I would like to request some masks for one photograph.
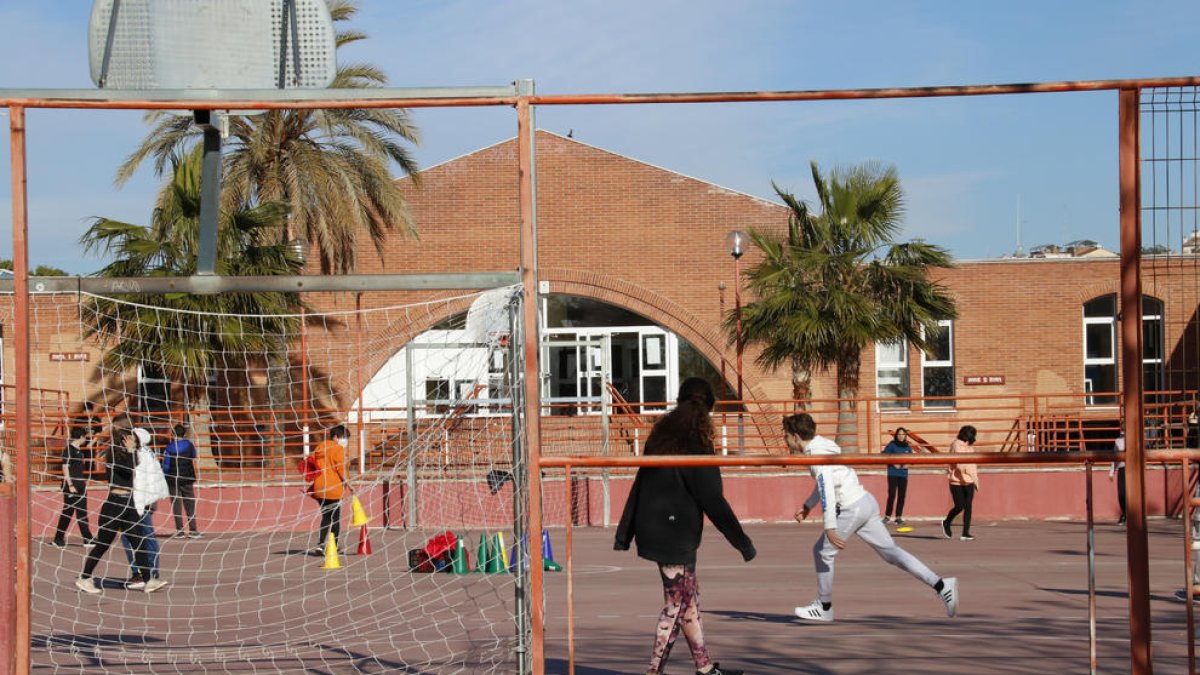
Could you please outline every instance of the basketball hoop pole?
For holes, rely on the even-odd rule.
[[[215,275],[216,250],[221,176],[221,137],[219,128],[213,123],[214,110],[195,110],[194,115],[196,123],[203,131],[203,157],[201,181],[201,197],[196,275]]]

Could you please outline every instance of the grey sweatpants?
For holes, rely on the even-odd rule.
[[[838,515],[836,531],[844,541],[856,534],[876,551],[885,561],[904,570],[932,588],[940,577],[914,556],[896,545],[882,521],[877,500],[868,492],[853,504],[843,507]],[[829,542],[824,532],[814,546],[813,553],[818,585],[818,599],[826,604],[832,601],[834,562],[839,549]]]

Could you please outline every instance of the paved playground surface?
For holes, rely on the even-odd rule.
[[[289,548],[284,534],[264,535],[262,545],[244,551],[245,536],[219,535],[186,546],[204,545],[202,556],[170,558],[172,587],[150,597],[113,588],[100,599],[83,597],[57,576],[73,574],[82,550],[56,551],[43,542],[35,543],[35,622],[53,627],[34,636],[35,672],[207,672],[408,673],[479,672],[511,658],[510,632],[483,617],[452,617],[461,598],[493,599],[498,612],[512,601],[511,576],[424,575],[415,588],[407,582],[363,590],[364,579],[407,575],[400,552],[414,534],[396,530],[374,534],[375,554],[346,558],[343,570],[320,571],[319,561]],[[1087,673],[1089,663],[1085,524],[1061,521],[977,522],[974,542],[942,539],[936,523],[925,521],[898,540],[942,576],[958,576],[962,597],[958,618],[946,618],[942,603],[928,588],[884,562],[859,540],[853,540],[836,562],[835,624],[807,625],[792,617],[792,609],[816,596],[810,549],[819,532],[818,524],[748,524],[759,553],[755,561],[745,564],[712,527],[707,528],[698,568],[707,641],[716,660],[752,673]],[[584,675],[643,673],[662,596],[655,566],[630,552],[612,551],[612,528],[574,529],[575,672]],[[1186,609],[1175,596],[1184,584],[1182,520],[1155,519],[1150,524],[1153,648],[1156,673],[1186,673]],[[1098,666],[1101,673],[1129,673],[1128,616],[1124,529],[1108,522],[1097,526]],[[336,625],[297,649],[294,639],[285,652],[236,645],[271,644],[271,632],[311,629],[311,624],[291,623],[337,597],[350,604],[336,609],[373,620],[355,626],[352,636]],[[567,574],[547,572],[547,673],[567,673]],[[324,597],[288,599],[289,605],[261,612],[251,627],[230,618],[254,593],[279,593],[268,584],[286,582],[301,570],[321,580]],[[435,631],[410,628],[414,615],[462,623],[480,661],[472,665],[438,665],[449,644]],[[174,645],[164,632],[168,604],[195,612],[187,645]],[[257,566],[259,557],[290,572],[278,579],[239,578],[221,565]],[[675,648],[668,672],[676,675],[694,670],[682,640]],[[551,530],[557,561],[566,564],[565,530]],[[111,611],[129,614],[118,621],[119,635],[97,634],[97,625],[112,626]],[[437,592],[419,599],[413,593],[422,583]],[[170,661],[145,663],[145,653]]]
[[[902,571],[885,563],[860,540],[852,540],[835,565],[835,623],[812,625],[794,618],[792,610],[816,597],[811,548],[820,531],[816,523],[748,525],[759,553],[755,561],[746,564],[711,526],[706,529],[698,570],[704,626],[711,655],[719,662],[754,673],[1087,673],[1089,666],[1086,525],[1079,522],[977,522],[974,542],[944,539],[936,522],[918,522],[913,533],[897,536],[899,543],[943,576],[958,576],[962,596],[958,618],[946,618],[943,603],[928,589]],[[653,565],[632,553],[611,551],[612,532],[594,528],[575,531],[575,672],[579,675],[644,673],[661,598],[661,587]],[[1152,639],[1156,673],[1187,673],[1186,605],[1174,596],[1184,584],[1182,520],[1150,520]],[[1098,673],[1127,673],[1130,669],[1125,529],[1107,522],[1096,526]],[[547,672],[567,673],[566,581],[563,575],[548,575]],[[681,638],[673,651],[668,673],[692,673],[691,656]],[[562,531],[555,533],[555,546],[564,546]]]

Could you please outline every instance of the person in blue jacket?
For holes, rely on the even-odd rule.
[[[748,562],[755,557],[756,551],[723,494],[722,478],[718,466],[703,467],[642,467],[638,471],[616,532],[614,549],[627,551],[632,541],[636,541],[638,556],[657,563],[664,592],[665,605],[659,617],[648,675],[657,675],[663,672],[672,646],[681,631],[689,646],[697,673],[701,675],[742,675],[743,671],[725,668],[712,661],[705,646],[698,601],[698,586],[695,569],[705,515]],[[647,441],[644,455],[714,455],[713,426],[709,415],[715,402],[712,386],[702,378],[688,378],[681,384],[676,407],[655,424]]]
[[[884,523],[890,522],[893,514],[893,505],[895,505],[895,525],[904,526],[903,514],[906,497],[908,478],[908,467],[900,464],[889,464],[887,470],[887,494]],[[893,433],[893,438],[883,450],[883,454],[913,454],[913,449],[908,440],[907,431],[904,427],[900,427]]]
[[[197,455],[195,446],[186,436],[186,428],[181,424],[176,424],[173,428],[174,437],[164,449],[162,464],[170,492],[176,532],[175,537],[184,537],[185,533],[181,510],[186,512],[192,539],[203,536],[197,528],[195,515],[196,501],[194,490],[196,475],[194,464]]]

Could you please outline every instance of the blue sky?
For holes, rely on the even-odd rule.
[[[542,94],[823,89],[948,85],[1200,75],[1200,3],[1097,0],[1086,2],[844,2],[669,0],[575,0],[557,3],[531,0],[364,0],[354,25],[371,36],[340,54],[344,61],[368,61],[381,66],[394,86],[491,86],[531,77]],[[1117,248],[1116,96],[1115,92],[952,99],[717,105],[546,107],[538,109],[537,126],[622,154],[756,196],[772,197],[771,180],[805,198],[812,196],[809,159],[825,167],[871,160],[896,164],[908,195],[903,237],[924,237],[963,258],[998,257],[1016,249],[1019,213],[1025,247],[1088,238]],[[112,185],[114,169],[144,135],[140,112],[28,111],[30,261],[88,274],[102,263],[83,256],[75,243],[92,216],[147,222],[158,181],[147,168],[120,191]],[[0,0],[0,88],[89,88],[86,30],[91,4],[85,0]],[[422,166],[431,166],[516,135],[515,115],[508,108],[415,111],[424,138],[415,152]],[[8,135],[0,137],[0,257],[12,257]]]

